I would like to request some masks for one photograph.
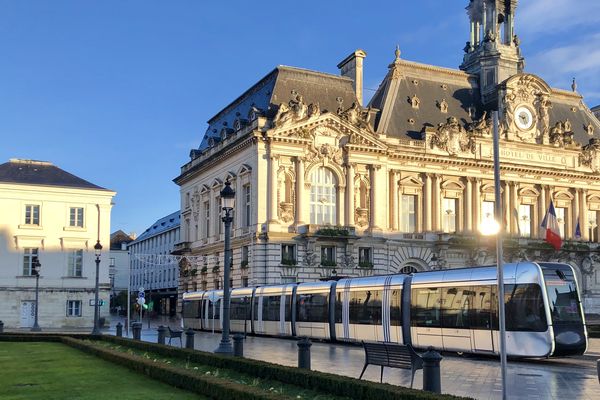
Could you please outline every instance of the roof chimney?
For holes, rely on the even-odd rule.
[[[358,49],[343,60],[337,66],[342,76],[348,77],[352,79],[355,92],[360,106],[363,106],[363,60],[367,55],[365,51]]]

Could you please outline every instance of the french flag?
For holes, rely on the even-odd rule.
[[[542,222],[541,226],[545,231],[545,240],[550,244],[557,250],[561,249],[562,243],[562,239],[560,233],[560,229],[556,215],[555,208],[551,199],[548,211],[545,216]]]

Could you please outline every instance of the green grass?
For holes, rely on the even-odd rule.
[[[144,400],[175,399],[180,400],[203,399],[203,397],[153,380],[124,368],[58,343],[20,343],[0,342],[0,400],[25,399],[29,400],[42,399],[83,399],[87,400],[98,399],[137,399]]]

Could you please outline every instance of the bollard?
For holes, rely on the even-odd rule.
[[[440,363],[443,357],[431,346],[429,346],[428,351],[421,356],[423,360],[423,390],[441,394],[441,384]]]
[[[122,334],[123,326],[119,321],[116,326],[116,336],[118,337],[122,337]]]
[[[185,332],[186,338],[186,348],[190,349],[194,349],[194,339],[195,331],[191,328],[187,328],[189,329]]]
[[[310,347],[313,345],[308,337],[303,337],[297,342],[298,350],[298,368],[309,369],[311,368],[311,360]]]
[[[133,335],[133,339],[136,340],[141,340],[142,323],[138,322],[135,322],[131,324]]]
[[[233,335],[233,344],[234,356],[237,357],[243,357],[243,345],[244,335],[238,333]]]
[[[158,332],[158,344],[165,344],[165,339],[167,328],[164,326],[160,325],[157,330]]]
[[[3,321],[0,320],[0,333],[3,333],[4,324]]]
[[[599,383],[600,383],[600,359],[598,359],[597,362],[597,371]]]

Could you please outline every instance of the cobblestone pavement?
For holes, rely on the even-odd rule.
[[[533,360],[525,361],[509,360],[507,385],[509,399],[554,399],[558,400],[571,399],[600,400],[600,389],[596,369],[596,359],[600,359],[600,339],[591,339],[588,351],[584,356],[543,360]],[[461,357],[451,354],[445,354],[441,365],[442,375],[442,392],[450,394],[472,397],[478,399],[501,399],[501,380],[499,359],[470,356]],[[312,368],[316,370],[358,378],[364,364],[364,350],[359,346],[314,342],[311,350]],[[297,346],[295,340],[248,336],[244,342],[244,353],[245,357],[291,366],[297,366]],[[221,338],[220,333],[196,332],[195,339],[195,349],[212,352],[216,349]],[[384,382],[402,386],[410,386],[410,371],[404,370],[385,368],[384,375]],[[175,320],[164,320],[151,323],[151,329],[145,321],[141,340],[157,342],[156,326],[162,323],[178,329],[180,323]],[[369,366],[363,379],[379,381],[379,367]],[[417,371],[414,388],[422,388],[422,371]],[[118,321],[114,320],[111,328],[106,332],[114,335],[114,325]],[[179,342],[176,338],[171,345],[180,346]]]

